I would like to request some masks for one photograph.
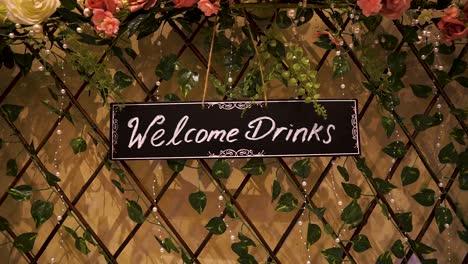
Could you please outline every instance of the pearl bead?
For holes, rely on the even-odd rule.
[[[442,145],[440,143],[436,143],[436,147],[438,148]]]
[[[158,86],[162,83],[160,81],[156,81],[155,85],[156,84]]]
[[[424,55],[421,55],[421,59],[424,60],[426,59],[426,55],[422,54]]]
[[[16,22],[15,27],[16,29],[20,29],[22,27],[21,24],[17,23]]]
[[[355,27],[353,30],[353,31],[355,34],[359,34],[360,30],[360,28],[359,27]]]
[[[53,257],[51,257],[50,261],[51,263],[55,262],[55,258]]]
[[[58,171],[54,174],[58,177],[60,177],[61,173],[60,175],[60,171],[59,173]]]
[[[38,24],[34,24],[36,25],[32,25],[34,26],[32,27],[34,32],[37,33],[38,33],[42,31],[42,26]]]
[[[438,70],[442,71],[444,68],[444,66],[443,65],[439,65],[438,68]]]
[[[68,46],[65,42],[62,47],[64,48],[62,49],[67,49],[68,47]]]
[[[61,133],[63,132],[59,129],[55,132],[59,135],[63,134]]]
[[[435,47],[434,50],[435,53],[438,53],[439,52],[439,48],[437,47]]]
[[[302,224],[304,223],[300,220],[296,223],[300,226],[304,225]]]
[[[339,243],[340,241],[339,237],[338,239],[337,237],[335,240],[336,243]]]
[[[232,77],[229,77],[228,80],[229,83],[232,83],[233,80]]]
[[[438,185],[441,189],[444,185],[442,182],[439,182]]]
[[[156,44],[158,45],[156,46],[161,46],[162,43],[159,39]]]
[[[295,9],[289,9],[287,12],[287,16],[292,19],[293,18],[296,16],[296,12]]]
[[[337,55],[335,56],[340,56],[341,55],[341,51],[339,50],[337,50],[335,54]]]
[[[390,202],[393,203],[396,201],[392,198],[391,200],[390,198]]]
[[[153,212],[157,212],[157,207],[153,207],[152,210]]]
[[[219,201],[222,201],[224,198],[221,194],[218,198]]]
[[[340,199],[340,201],[338,201],[338,205],[341,206],[343,205],[343,203]]]
[[[85,8],[83,11],[84,16],[89,17],[91,14],[91,10],[89,8]]]
[[[302,183],[301,183],[303,187],[307,186],[307,182],[306,181],[302,181]]]
[[[305,21],[305,17],[303,16],[301,16],[299,20],[301,21],[299,22],[304,22]]]
[[[161,253],[164,253],[165,249],[164,251],[164,248],[161,247],[160,250]]]
[[[40,71],[43,71],[44,69],[44,67],[42,65],[38,67],[39,72]]]
[[[60,215],[58,216],[57,217],[57,221],[61,221],[62,220],[62,216]]]
[[[311,262],[312,261],[308,260],[307,259],[306,264],[311,264]]]
[[[48,56],[51,52],[50,49],[46,49],[45,52]]]
[[[235,236],[233,235],[231,235],[230,238],[231,240],[235,240]]]
[[[77,27],[76,29],[77,33],[82,33],[83,31],[81,27]]]
[[[66,94],[66,90],[65,89],[61,89],[60,92],[62,94]]]
[[[15,35],[14,33],[9,33],[9,35],[8,35],[10,39],[12,39],[16,36]]]
[[[388,76],[392,76],[392,72],[389,70],[387,73]]]
[[[441,104],[437,104],[437,106],[435,106],[439,109],[443,107],[442,106]]]
[[[346,86],[343,82],[341,85],[340,83],[340,88],[343,89],[345,89]]]
[[[444,226],[445,228],[449,228],[450,225],[447,223],[445,223]]]

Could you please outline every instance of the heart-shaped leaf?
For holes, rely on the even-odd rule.
[[[355,224],[361,221],[363,216],[363,214],[362,210],[360,206],[356,200],[353,200],[350,204],[345,207],[341,214],[341,220],[350,225]]]
[[[428,207],[433,205],[435,201],[435,192],[431,189],[423,189],[418,193],[412,196],[418,203],[424,206]]]
[[[75,230],[67,226],[64,226],[66,231],[71,235],[72,235],[72,236],[75,240],[78,239],[79,236],[78,235]]]
[[[440,233],[441,233],[446,229],[446,225],[450,225],[452,223],[453,219],[451,211],[448,208],[444,207],[438,206],[435,211],[435,219]]]
[[[74,154],[79,154],[77,153],[84,152],[87,148],[87,144],[85,140],[80,136],[71,140],[69,144],[70,146],[73,150]]]
[[[416,240],[409,240],[410,243],[415,253],[422,254],[428,254],[436,251],[435,249],[423,243]]]
[[[28,185],[22,185],[18,186],[14,187],[16,188],[11,188],[8,192],[11,197],[17,201],[24,201],[30,199],[32,195],[32,187]]]
[[[207,198],[205,193],[201,191],[199,191],[197,192],[191,193],[189,196],[189,202],[194,210],[195,210],[200,214],[201,214],[206,206],[207,202]]]
[[[433,92],[432,88],[431,87],[427,85],[417,84],[410,84],[411,87],[414,95],[420,98],[428,98]]]
[[[325,258],[329,264],[338,264],[342,263],[343,259],[342,257],[343,253],[343,249],[340,247],[333,247],[321,251],[321,253]]]
[[[458,155],[452,142],[450,142],[450,143],[443,147],[440,151],[438,155],[438,157],[439,161],[443,164],[452,163],[456,163],[458,158]]]
[[[405,166],[402,171],[401,173],[401,177],[402,185],[405,186],[410,184],[416,182],[419,177],[420,173],[418,168]]]
[[[126,192],[125,191],[120,182],[116,180],[112,179],[111,181],[117,188],[122,194]]]
[[[349,180],[349,174],[346,168],[341,166],[337,166],[337,168],[340,174],[346,182],[347,181]]]
[[[405,212],[403,213],[397,213],[395,214],[397,223],[400,229],[404,232],[410,232],[413,230],[412,219],[412,213],[410,212]]]
[[[220,159],[218,159],[214,164],[212,169],[213,175],[215,178],[220,179],[228,179],[231,174],[231,169],[228,161]]]
[[[245,243],[241,242],[235,242],[237,243],[233,243],[231,246],[232,251],[238,255],[240,257],[244,257],[242,256],[248,255],[248,247]]]
[[[312,245],[320,239],[321,235],[321,230],[319,226],[315,224],[311,223],[308,224],[307,235],[307,240],[306,245],[307,249],[309,249],[311,245]]]
[[[175,160],[167,160],[167,163],[171,170],[173,170],[175,172],[180,172],[184,169],[186,162],[186,160],[177,159]]]
[[[374,182],[376,191],[382,194],[386,194],[390,192],[391,190],[397,188],[393,184],[383,179],[377,178],[373,178],[372,181]]]
[[[82,253],[86,255],[90,253],[90,251],[86,244],[85,238],[79,237],[75,240],[75,247]]]
[[[96,246],[96,243],[93,238],[91,234],[88,230],[87,230],[83,232],[83,238],[89,243]]]
[[[56,184],[57,183],[61,181],[62,180],[55,175],[48,171],[44,171],[45,177],[46,175],[46,180],[50,187],[51,186],[55,186]]]
[[[121,90],[127,88],[132,85],[132,84],[134,81],[132,77],[121,71],[117,71],[114,75],[113,79],[114,83],[114,89],[117,90]]]
[[[160,62],[157,66],[155,70],[155,74],[163,80],[170,80],[174,72],[175,68],[178,63],[177,62],[177,57],[175,54],[171,54],[166,56],[161,57]]]
[[[17,175],[18,171],[17,163],[15,159],[9,159],[7,162],[7,170],[6,175],[9,176],[15,177]]]
[[[352,243],[353,241],[353,248],[356,252],[361,253],[367,250],[372,247],[371,246],[370,243],[367,237],[367,236],[360,234],[359,235],[354,238],[353,237]]]
[[[205,226],[206,229],[211,233],[217,235],[223,234],[226,230],[226,225],[224,221],[221,217],[214,217],[209,220],[209,221]]]
[[[256,245],[252,239],[251,239],[241,232],[238,232],[238,237],[240,241],[244,243],[248,246],[252,246],[256,247]]]
[[[387,137],[390,138],[390,137],[393,133],[395,128],[395,123],[394,119],[384,116],[383,116],[381,120],[381,123],[386,132]]]
[[[342,185],[347,195],[354,199],[359,199],[361,195],[361,191],[362,191],[360,187],[354,184],[348,183],[344,183],[343,181]]]
[[[380,45],[386,50],[389,51],[393,51],[398,43],[398,39],[394,36],[389,34],[380,34],[378,37]]]
[[[243,171],[252,175],[260,175],[264,173],[266,169],[266,165],[264,163],[262,158],[251,158],[241,169]]]
[[[306,178],[310,175],[311,169],[310,163],[310,159],[306,158],[307,159],[302,159],[295,162],[292,167],[292,172],[296,175],[302,178]]]
[[[275,209],[275,211],[282,212],[289,212],[295,209],[298,203],[298,201],[294,196],[292,193],[289,192],[282,195],[281,196]]]
[[[383,150],[386,154],[394,158],[403,158],[406,153],[405,146],[405,144],[401,141],[394,141],[385,147]]]
[[[462,231],[457,231],[459,238],[463,241],[468,244],[468,231],[466,230]]]
[[[379,256],[376,262],[376,264],[393,264],[393,263],[390,251],[387,251],[385,252]]]
[[[138,203],[136,201],[127,199],[126,201],[128,216],[129,214],[130,219],[139,224],[141,224],[145,222],[145,218],[143,214],[142,209]]]
[[[10,226],[10,225],[7,219],[1,216],[0,217],[0,231],[6,231]]]
[[[17,236],[13,243],[13,246],[19,250],[25,253],[30,251],[33,249],[37,234],[36,232],[30,232],[28,233],[24,233]]]
[[[36,228],[38,228],[52,216],[54,208],[54,206],[51,202],[42,200],[38,200],[34,201],[31,207],[31,214],[36,224]]]
[[[229,201],[227,201],[225,205],[226,210],[227,214],[229,217],[234,219],[238,217],[238,216],[231,202]]]
[[[365,158],[360,158],[359,156],[356,161],[356,165],[357,167],[365,177],[372,177],[373,174],[369,167],[367,165]]]
[[[401,240],[397,240],[392,244],[391,248],[391,252],[395,255],[395,257],[399,258],[403,258],[405,253],[404,250],[404,246]]]
[[[1,106],[1,108],[2,112],[6,115],[7,119],[11,122],[15,122],[19,116],[19,115],[24,108],[23,106],[10,104],[5,104]]]
[[[278,195],[279,196],[281,192],[281,186],[278,180],[275,179],[273,182],[272,189],[272,198],[271,202],[272,202],[277,199]]]

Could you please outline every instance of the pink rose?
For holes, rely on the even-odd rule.
[[[400,18],[409,7],[412,0],[382,0],[383,6],[381,10],[380,9],[380,14],[389,18],[393,20]]]
[[[210,16],[214,14],[217,14],[220,8],[220,5],[219,0],[214,0],[214,2],[212,2],[209,0],[200,0],[198,3],[198,8],[203,12],[205,16]]]
[[[154,6],[155,5],[157,0],[128,0],[128,7],[131,13],[141,9],[147,10]]]
[[[452,17],[452,18],[456,18],[458,17],[460,12],[459,11],[458,7],[456,6],[452,6],[450,7],[449,7],[445,9],[444,10],[445,16]]]
[[[376,15],[379,13],[383,6],[381,3],[381,0],[358,0],[357,3],[357,4],[361,9],[363,14],[367,17],[371,16]]]
[[[314,35],[315,38],[319,38],[323,35],[329,36],[328,37],[332,43],[336,45],[336,46],[340,46],[341,45],[340,41],[335,38],[331,33],[327,31],[319,32],[317,31]]]
[[[92,21],[95,27],[96,32],[100,33],[104,33],[104,38],[106,38],[115,37],[118,32],[119,28],[120,21],[114,17],[112,13],[108,11],[106,11],[102,9],[95,9],[94,8],[93,13]]]
[[[121,4],[119,0],[87,0],[85,4],[85,8],[86,7],[93,10],[94,9],[102,9],[102,10],[111,12],[112,14],[116,13],[117,9],[117,7],[121,8],[122,5]]]
[[[191,7],[199,0],[171,0],[174,2],[175,6],[175,8],[186,8]]]
[[[463,22],[455,18],[449,16],[445,16],[441,18],[442,19],[438,22],[437,26],[443,36],[444,41],[446,45],[451,45],[452,40],[453,40],[465,37],[468,35],[468,28],[466,28]]]

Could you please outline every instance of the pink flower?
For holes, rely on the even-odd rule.
[[[444,10],[445,16],[452,17],[452,18],[456,18],[458,17],[460,12],[459,11],[458,7],[456,6],[451,6],[445,9]]]
[[[453,40],[465,37],[468,35],[468,28],[466,28],[463,22],[455,18],[449,16],[445,16],[441,18],[442,19],[438,22],[437,26],[442,34],[445,44],[450,45],[451,45],[452,41]]]
[[[128,0],[128,7],[131,13],[141,9],[147,10],[154,6],[155,5],[157,0]]]
[[[118,6],[120,7],[121,6],[120,1],[116,0],[86,0],[85,7],[86,7],[93,10],[96,9],[102,9],[102,10],[111,12],[113,15],[116,11]],[[117,3],[118,1],[118,5]]]
[[[357,3],[357,4],[361,9],[363,14],[367,17],[375,15],[377,15],[382,8],[383,6],[381,2],[381,0],[358,0]]]
[[[217,14],[220,8],[220,5],[219,0],[214,0],[214,2],[213,2],[209,0],[200,0],[198,3],[198,8],[203,12],[205,16],[210,16],[214,14]]]
[[[92,21],[95,27],[96,32],[100,33],[104,33],[104,38],[106,38],[115,37],[118,32],[119,28],[120,21],[114,17],[112,13],[108,11],[106,11],[102,9],[95,9],[94,8],[93,13]]]
[[[328,36],[329,40],[334,44],[337,46],[339,46],[341,45],[340,41],[335,38],[330,32],[326,31],[321,32],[317,31],[314,35],[315,38],[319,38],[324,35]]]
[[[380,14],[389,18],[393,20],[400,18],[409,7],[412,0],[382,0],[383,6],[381,10],[380,9]]]
[[[187,7],[185,8],[191,7],[196,3],[197,3],[198,0],[171,0],[174,2],[175,6],[175,8],[182,8]]]

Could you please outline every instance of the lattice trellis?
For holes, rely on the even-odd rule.
[[[208,194],[209,202],[218,200],[218,194],[231,201],[241,220],[229,224],[233,232],[237,232],[242,224],[246,233],[258,243],[252,253],[260,262],[287,263],[306,262],[306,255],[312,255],[313,263],[326,263],[319,250],[335,246],[343,249],[343,256],[351,263],[373,263],[380,254],[388,250],[395,239],[409,238],[429,244],[439,251],[431,255],[416,254],[419,259],[438,258],[440,263],[468,263],[467,246],[456,236],[456,230],[466,230],[464,194],[456,185],[458,170],[454,167],[439,168],[436,149],[431,148],[437,128],[421,132],[415,130],[405,121],[415,113],[433,113],[437,104],[444,104],[446,120],[441,139],[448,141],[448,129],[457,123],[467,135],[468,128],[464,120],[447,112],[455,107],[466,107],[466,96],[456,84],[441,85],[428,65],[418,56],[418,47],[400,40],[397,50],[406,49],[410,54],[411,68],[422,82],[432,83],[437,91],[430,99],[424,100],[407,97],[390,115],[398,121],[398,129],[402,131],[401,140],[406,141],[404,157],[392,160],[379,151],[389,141],[378,134],[385,134],[378,123],[379,111],[375,96],[360,88],[360,82],[371,79],[352,50],[347,54],[353,63],[353,77],[346,76],[349,86],[346,97],[358,97],[360,103],[359,118],[361,126],[363,155],[376,176],[401,186],[396,176],[406,166],[417,163],[422,176],[418,182],[440,191],[440,197],[432,207],[422,209],[409,196],[417,191],[408,187],[396,190],[392,197],[379,195],[361,200],[364,218],[356,227],[341,234],[336,233],[340,225],[339,210],[334,192],[343,201],[350,199],[334,185],[338,183],[336,163],[345,166],[352,175],[351,182],[362,186],[364,192],[370,193],[376,186],[366,187],[364,177],[356,168],[355,164],[360,158],[312,158],[313,172],[306,189],[290,169],[295,159],[283,158],[266,160],[281,171],[279,176],[268,170],[270,177],[246,175],[238,171],[226,182],[212,176],[212,160],[191,160],[198,169],[188,168],[180,173],[171,172],[164,162],[148,161],[117,162],[115,166],[121,169],[141,197],[140,204],[146,217],[156,216],[172,235],[175,241],[195,263],[223,263],[235,260],[228,235],[215,236],[202,229],[209,218],[219,213],[214,205],[200,216],[188,207],[187,197],[199,183]],[[26,183],[41,186],[45,185],[38,171],[50,170],[52,154],[58,145],[55,134],[59,121],[39,102],[50,97],[45,86],[55,84],[65,89],[68,102],[63,107],[64,114],[70,113],[84,124],[84,130],[63,121],[64,154],[61,158],[62,180],[51,199],[56,205],[55,213],[63,216],[61,221],[51,220],[37,231],[39,235],[33,250],[26,254],[14,254],[12,261],[19,263],[49,263],[52,256],[59,263],[89,263],[104,262],[98,251],[112,263],[181,263],[177,255],[159,252],[159,246],[153,235],[167,236],[164,232],[145,223],[136,225],[127,218],[124,198],[135,198],[131,191],[121,195],[110,181],[118,176],[106,169],[109,141],[108,107],[102,107],[98,96],[86,94],[87,82],[78,83],[78,74],[65,64],[65,70],[53,69],[47,77],[40,71],[24,76],[18,71],[1,70],[0,104],[17,103],[26,107],[19,120],[13,123],[2,113],[0,138],[19,142],[4,144],[1,152],[2,161],[0,214],[10,219],[12,226],[5,231],[7,239],[14,239],[18,234],[35,230],[29,215],[28,202],[18,203],[9,198],[8,189]],[[139,43],[140,57],[133,61],[121,56],[112,56],[112,46],[130,44],[116,41],[102,53],[101,61],[110,60],[111,65],[128,73],[135,79],[135,85],[124,94],[132,100],[143,102],[159,100],[159,95],[171,90],[171,83],[157,85],[153,75],[141,74],[157,64],[159,54],[151,50],[152,43],[149,39]],[[200,71],[204,71],[208,63],[201,36],[208,21],[204,20],[189,34],[173,21],[169,23],[167,39],[163,40],[164,52],[171,50],[181,60],[203,66]],[[318,244],[307,252],[298,234],[298,223],[304,216],[308,204],[315,208],[329,207],[323,218],[312,217],[312,221],[323,226],[330,226],[332,235],[323,234]],[[269,202],[271,177],[281,178],[283,187],[302,197],[299,209],[289,213],[275,213]],[[329,80],[331,52],[308,46],[308,50],[316,60],[324,96],[339,97],[338,85]],[[77,251],[63,227],[79,225],[89,233],[97,244],[96,251],[86,257]],[[436,207],[444,203],[453,213],[454,221],[450,229],[451,235],[439,234],[434,220]],[[413,212],[414,230],[407,233],[386,220],[378,206],[388,208],[388,216],[394,223],[401,207]],[[302,33],[308,44],[312,41],[311,33],[320,27],[337,30],[328,16],[320,9],[314,9],[314,18]],[[65,140],[81,133],[88,139],[88,151],[73,156]],[[364,233],[370,238],[372,247],[370,252],[358,253],[352,249],[351,240]],[[20,169],[16,177],[5,176],[5,162],[16,155]],[[234,80],[234,86],[248,70],[255,57],[249,57]],[[250,23],[257,26],[258,33],[262,34],[269,24],[259,26],[253,17],[247,17]],[[466,58],[468,46],[457,48],[457,58]],[[387,30],[403,31],[402,26],[398,22],[387,25]],[[413,250],[409,246],[405,252],[406,259],[414,259]],[[231,160],[233,167],[240,167],[246,160]],[[0,258],[7,259],[9,251],[1,247]],[[442,175],[450,178],[445,186],[439,184]],[[155,179],[157,187],[154,198],[151,185]],[[224,71],[214,64],[213,73]],[[221,216],[228,221],[227,212],[223,210]],[[201,99],[194,90],[192,99]],[[62,197],[64,212],[59,211],[61,201]],[[47,198],[46,193],[35,194]],[[280,92],[280,97],[289,92]],[[404,80],[408,84],[414,80]],[[38,58],[44,55],[33,54]],[[333,237],[341,238],[334,242]]]

